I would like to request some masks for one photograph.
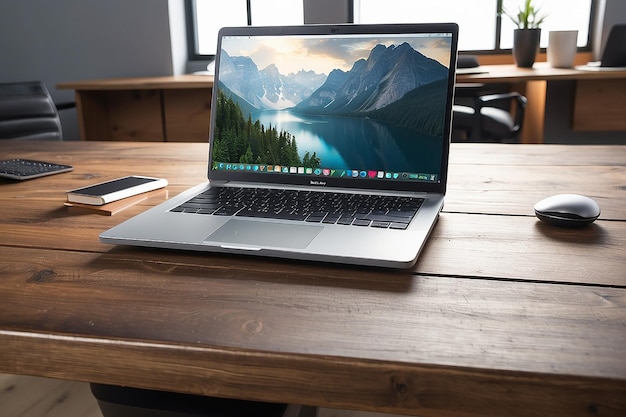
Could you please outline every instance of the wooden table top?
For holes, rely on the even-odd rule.
[[[107,79],[87,80],[67,82],[61,83],[57,85],[57,89],[71,89],[79,91],[86,90],[90,91],[95,90],[140,90],[163,89],[182,89],[213,88],[214,77],[209,75],[184,74],[171,76],[148,77],[113,78]]]
[[[603,79],[626,79],[626,70],[622,69],[597,71],[599,70],[583,70],[577,67],[571,68],[553,68],[546,62],[537,62],[530,68],[522,68],[512,64],[504,65],[484,65],[477,69],[483,71],[479,73],[457,74],[457,82],[481,82],[492,83],[494,82],[501,83],[535,81],[545,80],[546,81]]]
[[[457,74],[457,82],[514,82],[540,80],[568,80],[591,79],[605,79],[626,78],[626,70],[606,71],[585,71],[575,68],[566,69],[552,68],[547,62],[538,62],[531,68],[521,68],[511,64],[503,65],[484,65],[480,67],[481,73],[473,74]],[[58,89],[70,89],[79,91],[108,90],[134,90],[157,89],[180,89],[213,88],[214,77],[209,75],[183,74],[184,75],[148,77],[132,77],[74,81],[64,82],[57,85]]]
[[[165,192],[110,217],[64,207],[65,190],[134,173],[168,178],[167,195],[172,196],[205,179],[208,144],[95,142],[5,142],[0,142],[1,159],[15,157],[39,159],[74,165],[75,171],[24,182],[0,181],[0,372],[24,374],[236,398],[427,416],[541,416],[626,415],[626,146],[452,144],[445,210],[416,266],[402,271],[229,255],[110,246],[98,243],[98,233],[164,200]],[[603,209],[599,221],[582,230],[557,229],[539,222],[532,213],[537,200],[564,191],[593,196]]]

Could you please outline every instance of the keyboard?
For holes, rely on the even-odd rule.
[[[72,166],[40,161],[19,158],[0,161],[0,177],[21,180],[31,179],[54,174],[71,171],[74,170]]]
[[[282,219],[314,223],[333,224],[396,229],[406,229],[425,199],[414,197],[371,195],[329,192],[256,188],[213,187],[208,190],[193,197],[170,211],[175,212],[208,215]]]

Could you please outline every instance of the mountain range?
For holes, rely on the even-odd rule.
[[[260,71],[251,57],[232,57],[223,51],[219,77],[222,91],[237,103],[243,114],[248,115],[260,110],[280,110],[287,109],[291,112],[310,115],[355,116],[367,117],[434,137],[440,137],[444,130],[448,69],[436,60],[426,57],[406,43],[398,45],[385,46],[380,43],[371,50],[367,59],[358,59],[348,72],[336,68],[327,75],[304,70],[284,76],[273,63]]]
[[[334,70],[330,73],[326,82],[309,97],[298,104],[294,110],[308,113],[347,114],[369,112],[381,109],[403,98],[407,93],[425,85],[447,78],[448,70],[438,62],[425,56],[412,48],[407,42],[398,46],[392,45],[388,47],[378,45],[372,49],[368,58],[356,61],[349,71]]]
[[[355,62],[349,71],[333,70],[327,76],[304,70],[286,75],[280,73],[278,68],[273,63],[260,71],[251,57],[232,57],[223,50],[220,66],[220,81],[233,93],[245,101],[254,108],[260,110],[293,108],[297,111],[308,113],[341,114],[367,112],[380,109],[400,99],[409,92],[424,85],[447,77],[447,69],[437,61],[427,57],[415,50],[406,42],[398,46],[392,45],[387,47],[380,44],[372,49],[367,59],[361,59]]]
[[[313,71],[301,70],[297,73],[281,74],[273,63],[260,71],[255,63],[250,57],[232,57],[223,50],[220,59],[220,81],[233,93],[258,110],[266,110],[271,109],[275,110],[293,107],[314,92],[326,79],[325,74],[318,74]]]

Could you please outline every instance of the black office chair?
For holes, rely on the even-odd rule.
[[[476,83],[461,83],[456,85],[455,92],[455,102],[453,108],[453,131],[452,140],[456,142],[466,141],[471,142],[517,142],[522,127],[527,100],[525,96],[517,92],[489,92],[484,84]],[[480,65],[477,57],[473,55],[459,55],[457,63],[457,68],[473,70],[479,70]]]
[[[66,103],[56,106],[44,84],[40,81],[26,82],[0,83],[0,139],[29,139],[52,140],[62,140],[62,129],[58,110],[75,107],[75,103]]]
[[[462,86],[457,86],[457,97],[461,98],[470,96],[472,101],[470,104],[453,104],[453,141],[482,142],[518,142],[523,123],[527,101],[526,97],[517,92],[512,92],[489,94],[476,94],[476,89],[480,89],[481,85],[473,86]],[[472,94],[462,90],[474,91]]]

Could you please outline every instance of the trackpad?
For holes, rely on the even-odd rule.
[[[231,219],[210,235],[205,240],[206,244],[215,242],[238,246],[249,247],[273,247],[303,249],[323,230],[323,227],[303,224],[286,224],[249,220]]]

